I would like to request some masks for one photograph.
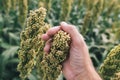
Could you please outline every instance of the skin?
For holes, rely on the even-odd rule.
[[[70,49],[68,58],[64,61],[62,65],[63,65],[62,71],[64,75],[67,80],[102,80],[95,70],[92,64],[89,54],[88,49],[83,37],[78,31],[74,25],[71,25],[64,22],[62,22],[61,21],[60,26],[54,27],[49,29],[46,33],[42,35],[42,39],[46,41],[46,46],[45,44],[44,50],[48,55],[49,53],[49,52],[51,44],[51,40],[52,36],[56,34],[59,30],[62,30],[68,33],[69,35],[70,33],[71,40]]]

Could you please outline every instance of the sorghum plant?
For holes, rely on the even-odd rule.
[[[117,73],[119,73],[120,72],[120,44],[118,46],[116,46],[110,51],[110,53],[107,55],[107,58],[104,61],[104,63],[101,66],[99,70],[99,72],[102,78],[103,78],[104,80],[114,80],[113,77],[115,78],[116,75],[117,75]],[[116,79],[115,80],[116,80]],[[119,79],[118,80],[119,80]]]
[[[72,5],[74,1],[75,0],[61,0],[61,11],[60,20],[63,21],[67,21],[70,15],[70,13],[72,9]]]
[[[40,53],[41,49],[42,51],[44,46],[43,43],[43,41],[39,39],[39,36],[46,32],[46,31],[50,26],[45,23],[44,21],[46,13],[46,10],[44,8],[40,8],[34,11],[30,11],[30,12],[29,16],[27,20],[27,24],[25,30],[21,32],[21,41],[20,48],[18,53],[20,61],[19,65],[18,63],[18,68],[17,68],[20,73],[20,77],[23,79],[24,79],[29,75],[36,64],[36,58],[39,52],[39,55],[41,55],[44,53]]]
[[[43,7],[47,9],[48,13],[50,11],[52,4],[52,0],[39,0],[39,4],[38,5],[39,7]]]
[[[25,24],[25,20],[27,16],[28,10],[28,0],[18,0],[19,10],[19,14],[18,19],[19,23],[22,27],[26,26],[23,24]]]
[[[44,56],[42,63],[43,66],[42,67],[44,74],[43,80],[53,80],[57,79],[61,71],[62,65],[61,67],[61,63],[66,59],[66,57],[68,54],[69,49],[70,37],[68,34],[63,31],[59,31],[53,38],[52,44],[49,55],[48,56]]]
[[[120,72],[114,74],[116,75],[112,78],[110,79],[113,80],[120,80]]]
[[[47,55],[45,55],[43,50],[45,43],[41,38],[41,35],[45,33],[50,27],[50,25],[44,22],[45,17],[46,13],[46,11],[44,8],[40,8],[34,11],[31,11],[27,20],[27,24],[25,30],[24,29],[21,33],[21,41],[20,48],[18,54],[20,59],[20,63],[18,64],[18,68],[17,68],[20,73],[20,77],[25,80],[32,71],[32,69],[36,68],[36,70],[39,76],[38,79],[47,80],[56,80],[60,74],[61,72],[61,67],[62,69],[61,63],[65,60],[69,50],[70,38],[69,34],[61,30],[55,35],[53,36],[52,40],[52,44],[50,49],[50,53]]]

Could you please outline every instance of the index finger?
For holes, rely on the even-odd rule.
[[[60,30],[60,26],[55,26],[57,27],[53,27],[49,29],[46,33],[42,35],[42,39],[46,41],[47,40],[48,40],[53,36]]]

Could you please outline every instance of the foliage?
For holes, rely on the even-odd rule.
[[[102,62],[106,56],[106,55],[112,47],[120,42],[120,36],[119,38],[120,30],[120,26],[119,28],[120,22],[120,5],[119,7],[120,1],[118,0],[73,0],[73,1],[71,9],[68,16],[68,12],[67,14],[66,12],[67,18],[66,22],[76,25],[76,26],[82,35],[84,36],[85,40],[86,41],[89,48],[91,58],[95,67],[96,67],[96,70]],[[18,62],[19,62],[18,57],[17,50],[19,49],[20,41],[20,36],[19,38],[20,33],[24,28],[23,24],[21,24],[19,20],[20,15],[19,4],[15,1],[17,0],[0,0],[0,80],[19,80],[18,74],[19,76],[19,74],[16,69]],[[49,0],[52,3],[48,3],[50,4],[49,11],[48,10],[46,21],[52,25],[53,26],[59,25],[59,24],[61,21],[61,14],[64,13],[64,9],[62,9],[63,6],[61,6],[61,0]],[[37,9],[39,5],[39,1],[41,0],[28,0],[28,4],[26,8],[26,10],[28,6],[28,12],[31,10]],[[29,77],[30,80],[36,80],[36,77],[34,72],[33,70],[33,75],[32,73]],[[69,3],[69,0],[65,0],[68,1]],[[68,7],[69,6],[64,6],[66,7]],[[48,1],[47,0],[43,0],[46,1]],[[25,20],[26,19],[22,20],[25,21]]]

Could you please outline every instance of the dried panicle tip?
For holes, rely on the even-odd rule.
[[[116,73],[120,72],[120,43],[119,45],[114,47],[110,52],[107,57],[104,61],[104,62],[101,66],[99,70],[99,72],[101,76],[104,80],[113,80],[115,79],[116,80],[115,78],[116,74]],[[119,79],[118,78],[118,80],[119,80]],[[114,79],[113,79],[113,78],[114,78]]]

